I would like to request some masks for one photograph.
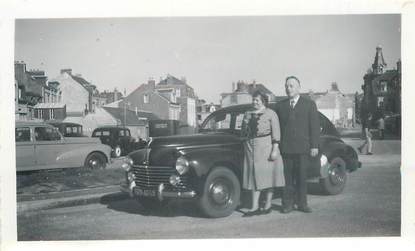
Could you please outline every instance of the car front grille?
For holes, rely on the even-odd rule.
[[[180,175],[180,182],[175,186],[171,185],[169,179],[172,174],[178,175],[177,171],[171,167],[159,167],[139,165],[139,166],[135,165],[132,170],[134,174],[135,178],[135,182],[138,187],[143,188],[152,189],[156,189],[162,182],[166,188],[173,191],[183,191],[188,189],[188,177],[185,175]]]

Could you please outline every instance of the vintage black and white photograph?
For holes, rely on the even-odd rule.
[[[215,241],[239,243],[242,249],[269,248],[289,248],[293,242],[318,241],[314,244],[304,244],[322,249],[347,249],[337,241],[352,241],[357,248],[363,240],[404,241],[413,229],[413,203],[408,188],[415,173],[410,170],[410,121],[408,101],[411,63],[408,42],[409,17],[406,11],[410,3],[383,6],[367,0],[367,6],[352,4],[301,7],[269,5],[269,9],[260,1],[249,9],[245,3],[231,7],[220,3],[213,12],[210,4],[181,6],[169,1],[148,6],[137,4],[104,5],[102,10],[88,1],[80,5],[52,3],[46,6],[27,1],[14,14],[10,5],[1,12],[0,29],[4,54],[0,60],[1,108],[0,149],[3,168],[0,178],[0,241],[6,249],[66,248],[97,249],[128,249],[122,244],[133,244],[130,248],[154,249],[163,242],[166,249],[203,249],[220,248]],[[384,241],[370,248],[400,248]]]
[[[340,15],[250,16],[24,19],[15,19],[15,58],[14,62],[17,231],[18,241],[249,238],[314,237],[368,237],[401,236],[401,14],[355,14]]]

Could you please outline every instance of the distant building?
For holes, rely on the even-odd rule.
[[[328,118],[335,126],[340,127],[350,127],[354,126],[355,120],[355,107],[354,98],[355,94],[343,94],[339,89],[337,83],[331,83],[331,89],[324,95],[319,96],[314,98],[318,109],[318,110]]]
[[[205,100],[201,99],[199,99],[197,103],[196,110],[198,126],[202,125],[201,124],[206,118],[208,116],[213,112],[221,108],[220,105],[216,105],[212,103],[210,103],[208,104]]]
[[[149,80],[147,84],[142,84],[118,103],[118,107],[124,109],[124,106],[128,110],[136,111],[151,112],[159,118],[165,120],[180,120],[180,104],[173,101],[156,91],[156,86],[154,80]]]
[[[189,85],[184,77],[180,79],[168,74],[166,78],[161,80],[155,87],[155,90],[161,95],[173,103],[176,103],[180,105],[180,114],[179,119],[181,127],[196,128],[197,124],[196,115],[196,107],[197,97],[195,93],[193,88]]]
[[[378,118],[382,114],[401,114],[401,63],[400,59],[396,64],[396,69],[386,70],[387,65],[384,59],[381,46],[377,46],[374,61],[371,69],[363,76],[364,82],[362,88],[364,95],[361,106],[362,110],[362,114],[371,113],[374,115],[374,119]]]
[[[99,92],[96,89],[92,97],[92,110],[94,111],[97,107],[101,107],[114,102],[122,99],[123,97],[121,92],[120,92],[115,88],[114,87],[114,91],[110,92],[106,90],[102,91],[104,92]]]
[[[67,116],[84,116],[88,113],[92,111],[92,95],[96,87],[87,81],[79,75],[73,75],[71,69],[62,69],[60,75],[54,79],[49,82],[55,82],[59,84],[59,88],[61,91],[61,102],[65,104],[66,108]]]
[[[254,82],[250,84],[248,84],[242,81],[238,81],[236,85],[232,83],[232,93],[221,93],[221,107],[224,107],[233,105],[251,103],[252,101],[252,94],[258,90],[262,92],[267,95],[269,101],[273,101],[275,99],[275,95],[267,88],[262,84]]]

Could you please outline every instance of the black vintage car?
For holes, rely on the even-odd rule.
[[[239,204],[241,197],[241,184],[243,153],[243,139],[240,135],[243,113],[250,109],[251,105],[237,105],[220,109],[208,116],[201,126],[199,134],[183,136],[154,137],[145,148],[131,153],[122,165],[126,172],[126,183],[121,186],[122,190],[137,198],[144,207],[150,208],[170,199],[190,199],[197,202],[202,212],[208,217],[224,217],[230,215]],[[317,181],[325,194],[335,195],[343,192],[347,179],[347,172],[353,172],[362,165],[358,160],[358,156],[353,148],[343,142],[334,126],[324,115],[320,114],[321,135],[320,140],[320,155],[312,160],[309,170],[310,181]],[[271,108],[275,109],[275,104],[270,104]]]
[[[129,129],[125,127],[112,126],[100,127],[95,129],[92,134],[92,137],[99,137],[102,143],[108,145],[112,148],[112,157],[118,157],[123,156],[137,149],[137,143],[133,137],[132,137]]]

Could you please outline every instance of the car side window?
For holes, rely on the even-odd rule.
[[[120,137],[125,136],[124,131],[125,130],[120,130],[119,132],[119,136],[122,136]]]
[[[130,133],[130,131],[128,130],[126,130],[125,133],[126,136],[131,136]]]
[[[28,127],[23,127],[19,128],[16,128],[15,131],[15,141],[18,142],[29,142],[31,141],[30,132],[30,128]]]
[[[46,127],[35,127],[35,137],[36,141],[56,141],[61,139],[61,137],[56,128]]]
[[[110,134],[110,132],[108,131],[102,131],[101,137],[102,136],[109,136]]]

